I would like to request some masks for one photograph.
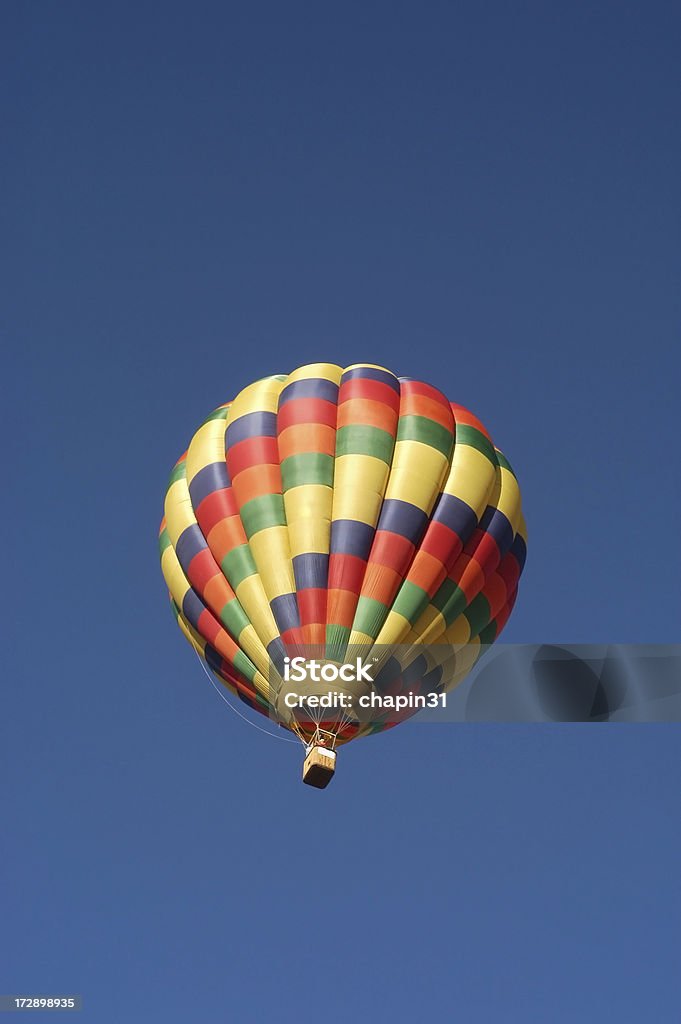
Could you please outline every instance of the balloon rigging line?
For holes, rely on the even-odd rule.
[[[240,712],[238,708],[232,705],[225,695],[215,682],[198,651],[194,650],[203,670],[212,686],[218,694],[218,695],[228,706],[228,707],[249,725],[271,738],[286,742],[293,743],[297,745],[299,741],[272,733],[259,725],[253,722]]]

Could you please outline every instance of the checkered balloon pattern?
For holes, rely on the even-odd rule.
[[[526,553],[526,533],[518,484],[509,464],[478,419],[427,382],[401,377],[378,365],[314,364],[256,381],[213,412],[199,428],[171,473],[160,531],[161,566],[178,626],[214,675],[252,709],[271,715],[270,669],[287,653],[303,646],[321,649],[327,659],[341,662],[349,651],[433,645],[476,651],[497,639],[513,608]],[[363,727],[344,723],[338,742],[394,725],[395,718]],[[448,688],[460,681],[476,659],[473,655],[446,683]]]

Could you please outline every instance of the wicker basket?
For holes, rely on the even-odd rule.
[[[303,782],[316,788],[323,789],[328,785],[335,772],[336,752],[322,746],[314,746],[309,749],[303,765]]]

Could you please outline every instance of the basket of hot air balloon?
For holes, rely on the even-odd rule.
[[[178,625],[213,677],[249,706],[297,735],[306,747],[304,781],[323,789],[334,772],[337,746],[392,726],[414,713],[361,715],[352,710],[370,690],[411,687],[419,672],[445,691],[466,675],[482,649],[497,638],[513,608],[525,559],[526,537],[519,487],[510,466],[477,418],[431,385],[368,363],[344,368],[324,362],[259,380],[217,409],[201,425],[171,473],[160,532],[161,565]],[[357,653],[358,676],[337,686],[341,701],[314,712],[291,710],[285,678],[293,659],[344,667]],[[361,665],[376,664],[379,675],[367,685]],[[396,667],[392,651],[410,652]]]

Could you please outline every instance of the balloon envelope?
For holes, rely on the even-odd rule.
[[[171,474],[160,535],[162,569],[179,627],[212,672],[246,703],[263,714],[280,717],[273,681],[287,652],[314,649],[336,664],[353,653],[379,651],[423,649],[431,645],[477,648],[496,639],[512,610],[525,558],[525,531],[519,488],[510,466],[478,419],[427,382],[397,377],[385,367],[362,363],[345,368],[321,362],[254,382],[212,413],[197,431]],[[340,742],[396,723],[394,717],[365,724],[330,713],[326,722]],[[453,685],[471,665],[467,663],[440,684]]]

